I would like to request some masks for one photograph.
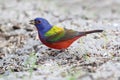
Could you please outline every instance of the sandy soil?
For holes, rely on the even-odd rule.
[[[120,78],[120,22],[120,1],[118,0],[63,0],[65,1],[59,0],[4,0],[0,0],[0,80],[56,80],[119,80]],[[53,49],[50,49],[41,43],[38,38],[37,32],[34,26],[29,24],[29,20],[36,18],[37,17],[42,17],[47,19],[52,24],[61,26],[79,31],[84,31],[96,29],[103,29],[104,31],[103,33],[87,35],[87,36],[81,38],[71,45],[65,52],[61,52]]]

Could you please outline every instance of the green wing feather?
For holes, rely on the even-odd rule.
[[[79,32],[69,29],[59,27],[55,26],[52,26],[54,27],[45,34],[46,38],[46,41],[51,43],[55,42],[59,42],[71,39],[75,37],[75,36],[79,36],[80,35]]]
[[[80,35],[80,32],[72,30],[73,29],[68,29],[64,28],[65,33],[64,36],[58,41],[63,41],[71,39],[76,37]]]
[[[104,30],[97,30],[85,31],[81,32],[75,31],[71,29],[61,28],[62,27],[52,26],[54,27],[45,34],[46,38],[46,41],[50,43],[59,42],[64,41],[75,38],[76,37],[81,36],[85,36],[87,34],[99,32],[102,32]]]
[[[49,31],[45,33],[46,41],[49,42],[55,42],[62,38],[64,36],[65,32],[64,33],[64,28],[59,27],[55,26],[53,26]]]

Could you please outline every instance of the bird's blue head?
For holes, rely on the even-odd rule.
[[[30,21],[30,24],[34,24],[38,30],[39,33],[44,34],[45,33],[52,28],[52,26],[46,19],[42,18],[35,18],[35,19]]]

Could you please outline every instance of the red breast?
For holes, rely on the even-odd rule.
[[[41,42],[47,46],[51,48],[58,49],[65,49],[69,47],[72,43],[80,37],[81,36],[76,36],[78,37],[75,37],[71,39],[59,42],[49,43],[45,41],[40,38]]]

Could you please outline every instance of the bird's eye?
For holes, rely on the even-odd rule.
[[[40,24],[42,22],[40,21],[35,21],[36,24]]]

